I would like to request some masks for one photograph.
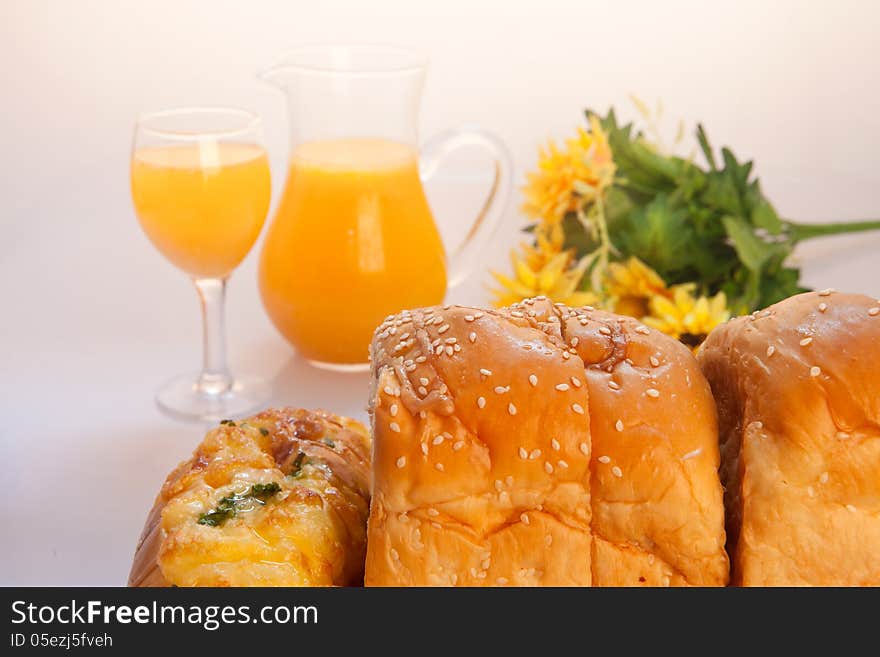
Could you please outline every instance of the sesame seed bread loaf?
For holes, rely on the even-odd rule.
[[[129,579],[129,586],[309,586],[358,585],[362,584],[369,496],[370,440],[364,425],[353,420],[320,411],[287,408],[271,409],[241,421],[226,421],[208,433],[192,457],[169,475],[149,515],[137,547]]]
[[[714,330],[702,348],[698,360],[711,385],[718,406],[729,547],[733,561],[732,583],[749,586],[838,585],[880,585],[880,380],[876,356],[880,347],[880,303],[868,297],[824,291],[797,295],[750,316],[738,318]]]
[[[727,579],[715,412],[707,385],[687,347],[630,319],[591,309],[573,309],[536,298],[500,311],[448,306],[409,311],[390,318],[378,328],[372,345],[373,389],[370,397],[373,426],[374,493],[369,524],[365,584],[376,586],[425,585],[456,586],[723,585]]]

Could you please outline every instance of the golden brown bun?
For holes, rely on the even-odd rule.
[[[453,306],[410,311],[386,320],[374,336],[371,406],[373,421],[374,494],[368,531],[366,585],[503,585],[540,586],[725,584],[727,573],[714,406],[707,385],[688,349],[633,320],[590,309],[571,309],[542,300],[530,300],[497,312]]]
[[[354,585],[362,583],[366,536],[365,527],[369,503],[369,437],[364,426],[353,420],[319,411],[286,408],[266,411],[243,421],[225,423],[209,432],[190,460],[181,464],[167,479],[146,522],[135,556],[129,580],[129,586],[305,586]],[[278,485],[263,501],[251,497],[238,502],[234,514],[204,516],[223,506],[221,501],[231,495],[246,493],[255,485]]]
[[[761,312],[729,322],[712,332],[699,354],[699,362],[711,384],[718,406],[729,545],[733,560],[733,583],[743,585],[879,585],[880,581],[880,371],[876,360],[880,349],[880,303],[865,296],[824,291],[796,295]]]

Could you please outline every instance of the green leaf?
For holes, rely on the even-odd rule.
[[[772,235],[776,235],[780,234],[783,225],[773,206],[765,198],[760,197],[757,202],[753,207],[751,213],[751,222],[755,227],[765,229]]]
[[[614,243],[621,242],[620,246],[623,252],[635,255],[655,269],[667,280],[670,273],[686,265],[693,251],[688,245],[694,233],[687,221],[687,212],[671,204],[667,196],[661,194],[645,206],[636,208],[630,213],[626,229],[622,234],[611,238]]]
[[[711,170],[716,172],[717,166],[714,155],[708,141],[708,139],[703,127],[702,124],[698,124],[696,135],[698,143],[705,158]]]
[[[741,262],[752,272],[759,272],[765,263],[774,253],[773,245],[764,242],[755,235],[751,226],[741,218],[727,215],[721,219],[725,229]]]

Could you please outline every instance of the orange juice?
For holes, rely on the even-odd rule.
[[[260,264],[260,289],[268,314],[282,334],[308,359],[335,364],[365,363],[373,330],[389,314],[405,309],[442,302],[446,288],[445,253],[418,176],[417,152],[407,145],[389,140],[364,138],[306,142],[294,149],[285,192],[266,240]]]
[[[195,277],[226,277],[242,261],[258,236],[266,216],[270,200],[270,176],[267,155],[261,147],[251,144],[211,141],[180,145],[138,148],[134,153],[131,169],[131,183],[134,205],[142,227],[151,241],[173,264]]]

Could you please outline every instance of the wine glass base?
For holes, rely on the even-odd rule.
[[[370,362],[346,364],[333,363],[309,359],[306,359],[308,363],[314,367],[328,371],[348,373],[365,372],[370,370]]]
[[[156,394],[156,402],[161,411],[177,419],[210,422],[216,422],[223,419],[234,419],[260,408],[267,403],[271,396],[271,388],[265,380],[253,375],[236,376],[232,385],[227,391],[217,394],[210,394],[200,391],[197,386],[198,374],[194,373],[176,377],[163,386]]]

